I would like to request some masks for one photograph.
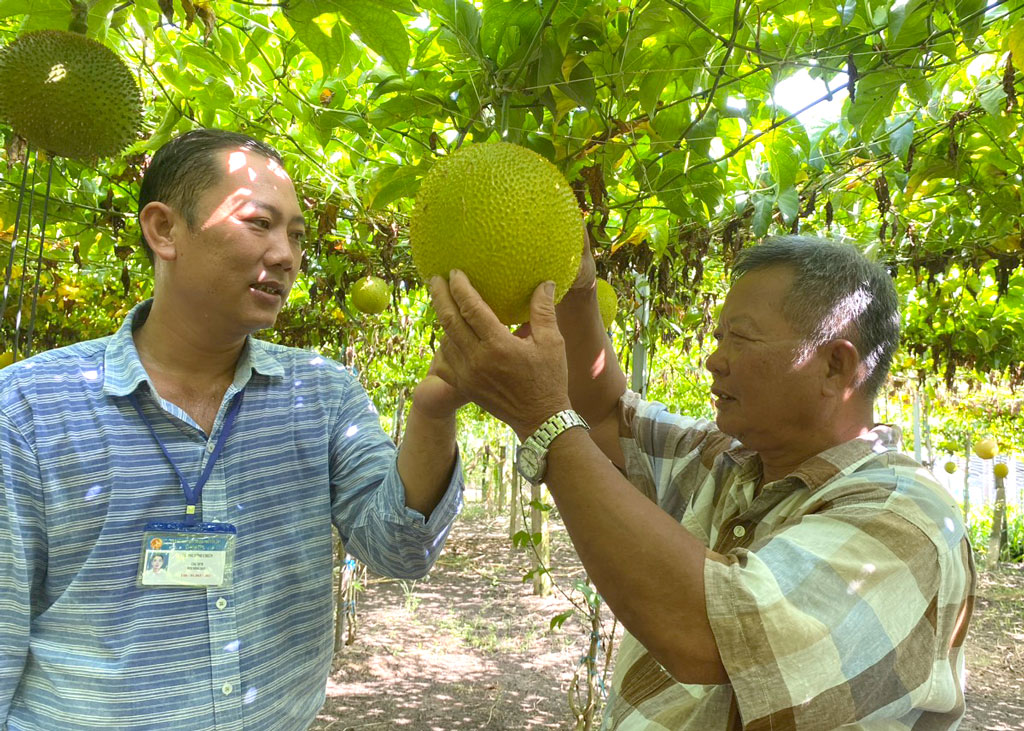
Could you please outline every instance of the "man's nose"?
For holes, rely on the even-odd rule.
[[[705,366],[710,373],[717,375],[724,375],[727,371],[727,362],[724,356],[721,352],[721,348],[717,348],[705,359]]]

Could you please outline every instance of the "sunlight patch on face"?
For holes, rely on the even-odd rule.
[[[273,174],[282,180],[290,182],[290,178],[283,168],[275,160],[267,158],[267,169]]]
[[[201,230],[205,230],[210,228],[223,222],[243,205],[244,205],[253,194],[253,190],[245,187],[241,187],[231,194],[227,196],[215,210],[211,213],[209,218],[201,225]]]
[[[229,154],[228,161],[228,173],[234,173],[246,165],[247,161],[246,154],[242,151],[234,151]]]

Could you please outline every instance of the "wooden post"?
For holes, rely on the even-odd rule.
[[[993,508],[992,526],[986,559],[986,568],[990,570],[996,568],[1002,548],[1003,526],[1005,519],[1006,506],[1005,485],[1005,479],[997,475],[995,479],[996,484],[995,501]]]
[[[490,513],[489,509],[491,501],[488,482],[490,478],[490,473],[489,469],[491,453],[491,449],[489,444],[485,443],[483,447],[483,462],[481,472],[481,502],[484,506],[485,512]]]
[[[493,479],[495,499],[495,507],[497,514],[501,514],[506,503],[507,483],[505,479],[505,468],[507,457],[507,446],[503,444],[497,448],[497,453],[493,473],[494,477]]]
[[[519,525],[520,520],[522,497],[521,492],[522,478],[518,471],[515,467],[516,439],[513,433],[512,456],[513,464],[511,472],[511,487],[509,499],[510,520],[509,521],[509,538],[513,539],[520,529]]]
[[[539,542],[534,543],[531,555],[533,567],[533,595],[544,597],[549,596],[551,589],[551,579],[547,570],[550,566],[551,549],[547,510],[540,509],[545,491],[542,484],[532,485],[531,496],[531,533],[535,539],[539,533],[540,537]]]
[[[964,477],[963,500],[964,521],[965,527],[969,527],[970,517],[970,473],[971,443],[970,436],[965,437],[964,447],[965,451]]]

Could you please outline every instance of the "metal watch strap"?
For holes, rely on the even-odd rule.
[[[555,437],[568,429],[579,426],[589,431],[589,425],[576,411],[568,409],[556,413],[543,422],[540,427],[523,442],[531,441],[537,444],[542,450],[546,451]]]

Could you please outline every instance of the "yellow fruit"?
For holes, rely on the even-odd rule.
[[[0,354],[0,369],[4,368],[12,364],[14,360],[13,352],[8,351]]]
[[[983,439],[974,444],[974,451],[977,456],[983,459],[993,459],[998,453],[998,446],[994,439]]]
[[[555,301],[560,300],[578,273],[584,238],[582,219],[575,195],[559,170],[545,158],[523,147],[500,141],[467,146],[435,163],[421,184],[410,223],[410,245],[414,262],[424,282],[436,274],[447,278],[452,269],[461,269],[501,321],[507,325],[525,322],[530,317],[529,304],[534,289],[545,280],[555,281]]]
[[[134,141],[142,121],[141,99],[138,86],[130,70],[116,53],[101,43],[77,33],[55,30],[42,30],[22,34],[0,51],[0,117],[18,133],[40,149],[58,156],[86,160],[113,155]]]
[[[1005,463],[997,463],[993,469],[994,475],[998,478],[1002,479],[1007,477],[1009,473],[1008,465]]]
[[[944,466],[945,471],[950,474],[954,473],[957,469],[956,463],[951,461],[947,461]]]
[[[611,327],[617,313],[618,301],[617,295],[612,285],[605,280],[599,278],[596,282],[596,294],[602,322],[606,330]]]
[[[368,314],[378,314],[388,307],[390,300],[388,287],[385,281],[375,276],[368,276],[357,281],[351,288],[351,300],[354,307],[361,312]]]

